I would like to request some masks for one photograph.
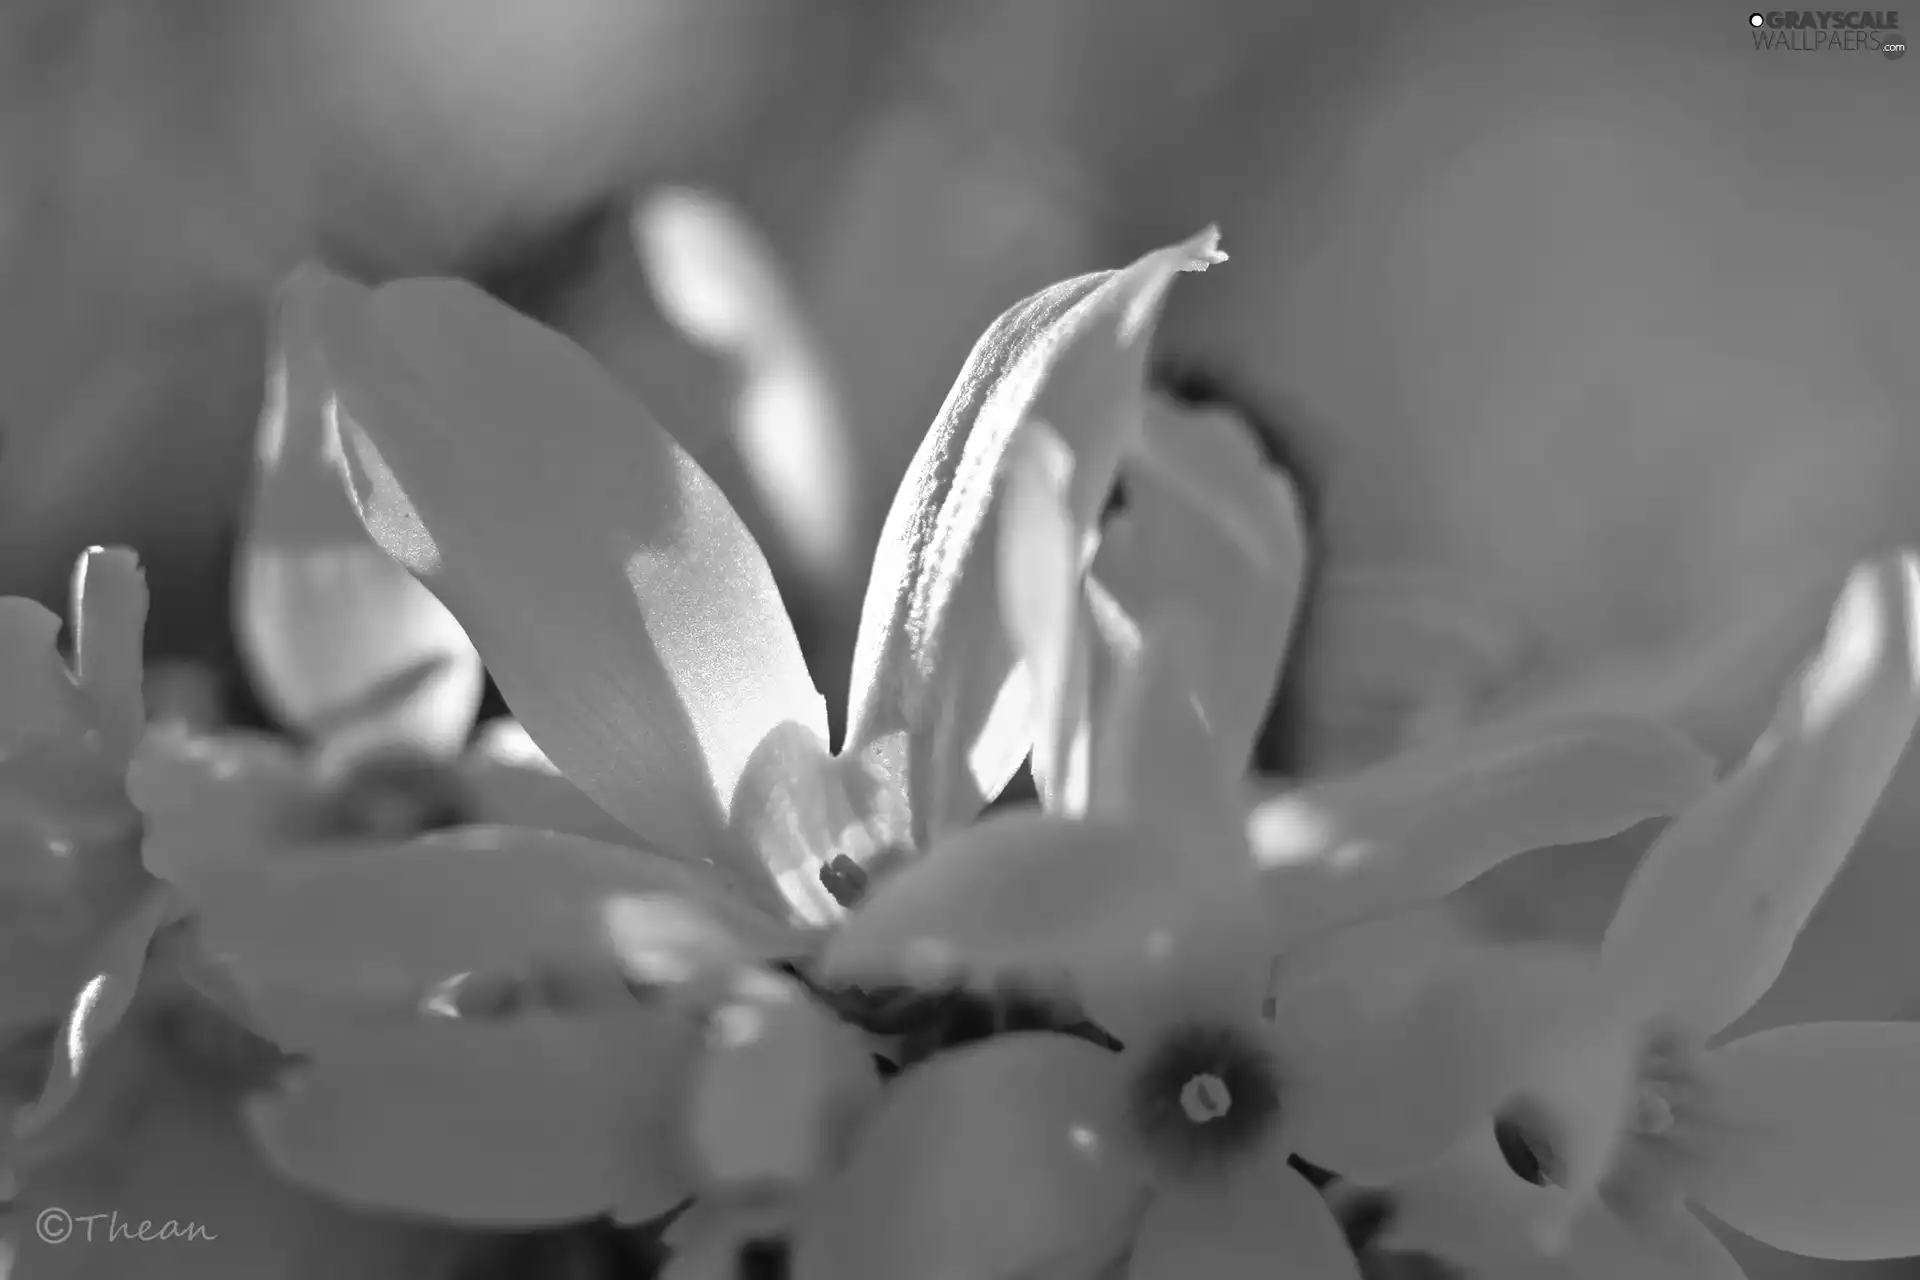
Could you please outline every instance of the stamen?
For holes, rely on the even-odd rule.
[[[1197,1123],[1205,1123],[1226,1116],[1231,1106],[1231,1095],[1225,1082],[1213,1074],[1199,1074],[1190,1079],[1182,1089],[1180,1097],[1182,1109],[1188,1117]]]

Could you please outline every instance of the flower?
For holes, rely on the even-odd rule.
[[[1549,994],[1572,1020],[1567,984],[1586,968],[1558,950],[1461,947],[1422,972],[1395,971],[1288,935],[1269,908],[1268,874],[1246,837],[1236,754],[1215,742],[1198,660],[1216,616],[1163,596],[1144,626],[1134,626],[1089,568],[1086,523],[1074,520],[1063,449],[1039,427],[1011,452],[1000,576],[1005,612],[1040,708],[1035,758],[1084,783],[1052,788],[1054,812],[1006,811],[952,836],[878,887],[827,942],[819,966],[829,981],[1042,985],[1079,1003],[1102,1035],[1018,1033],[930,1058],[892,1083],[860,1130],[846,1168],[825,1182],[798,1222],[793,1267],[799,1278],[1090,1273],[1125,1256],[1130,1277],[1266,1275],[1281,1256],[1301,1275],[1357,1276],[1356,1265],[1331,1214],[1289,1158],[1368,1176],[1409,1168],[1460,1140],[1512,1082],[1524,1041],[1506,1031],[1519,1008],[1547,1020]],[[1236,567],[1298,575],[1297,532],[1279,519],[1218,561],[1189,560],[1231,583]],[[1262,483],[1221,487],[1238,498],[1259,493]],[[1284,646],[1269,643],[1268,688]],[[1264,689],[1237,687],[1241,702]]]
[[[628,831],[618,844],[518,827],[465,827],[395,843],[195,858],[170,867],[206,949],[221,959],[253,1024],[306,1061],[251,1117],[277,1167],[344,1200],[453,1220],[522,1223],[656,1215],[696,1187],[673,1116],[716,1067],[702,1045],[715,987],[726,975],[809,950],[808,929],[840,915],[834,896],[879,849],[970,818],[1027,751],[1024,722],[991,723],[992,702],[1012,674],[977,533],[999,506],[995,477],[1013,425],[1038,403],[1082,437],[1120,437],[1139,386],[1151,313],[1174,273],[1209,259],[1206,237],[1033,299],[990,333],[908,479],[869,589],[848,742],[838,758],[826,754],[824,718],[760,552],[711,482],[582,351],[461,284],[411,280],[369,291],[311,270],[288,282],[282,329],[315,411],[289,410],[287,424],[324,437],[300,447],[330,465],[367,533],[448,606],[539,748]],[[558,998],[506,999],[534,973]]]
[[[1846,1260],[1920,1255],[1913,1207],[1920,1199],[1920,1024],[1820,1023],[1780,1027],[1715,1042],[1776,982],[1797,937],[1876,806],[1920,714],[1920,559],[1905,551],[1858,565],[1834,605],[1823,644],[1782,697],[1772,722],[1741,767],[1677,819],[1648,852],[1624,892],[1599,953],[1611,1016],[1587,1028],[1502,1108],[1495,1124],[1467,1149],[1396,1189],[1403,1208],[1393,1241],[1472,1259],[1524,1253],[1529,1238],[1560,1248],[1589,1275],[1740,1275],[1738,1264],[1685,1207],[1690,1202],[1768,1245],[1812,1257]]]
[[[0,598],[0,944],[6,960],[0,967],[0,1030],[8,1057],[7,1126],[0,1139],[0,1184],[18,1175],[32,1144],[70,1101],[94,1051],[126,1011],[154,935],[173,915],[173,902],[140,865],[138,816],[123,791],[127,762],[144,724],[140,647],[147,602],[144,578],[131,552],[93,548],[79,558],[72,587],[75,670],[69,671],[56,646],[61,620],[31,600]]]

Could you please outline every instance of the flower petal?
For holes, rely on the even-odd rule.
[[[274,1092],[252,1100],[247,1117],[270,1160],[284,1175],[353,1206],[498,1226],[552,1223],[609,1214],[624,1222],[642,1221],[669,1209],[691,1189],[681,1171],[672,1120],[698,1037],[697,1025],[675,1017],[637,1012],[572,1018],[530,1012],[506,1023],[437,1019],[361,1032],[328,1048]]]
[[[1220,409],[1184,410],[1154,396],[1146,419],[1145,450],[1136,463],[1123,468],[1129,505],[1108,524],[1092,571],[1135,619],[1144,619],[1176,602],[1188,612],[1202,634],[1199,698],[1223,768],[1235,776],[1244,771],[1276,688],[1289,643],[1305,569],[1304,541],[1297,499],[1285,476],[1264,463],[1247,424]]]
[[[1182,1280],[1200,1276],[1212,1280],[1269,1280],[1283,1261],[1288,1280],[1360,1280],[1361,1271],[1325,1201],[1278,1153],[1258,1164],[1238,1172],[1223,1186],[1188,1187],[1176,1184],[1160,1188],[1144,1214],[1126,1280]]]
[[[924,1273],[935,1262],[955,1276],[1041,1274],[1046,1263],[1121,1231],[1145,1193],[1143,1174],[1127,1154],[1118,1128],[1121,1115],[1120,1079],[1115,1056],[1071,1037],[1028,1033],[1006,1036],[939,1056],[897,1078],[867,1122],[846,1170],[823,1186],[802,1217],[791,1262],[794,1280],[892,1280]]]
[[[1734,1227],[1774,1247],[1805,1256],[1839,1260],[1889,1259],[1920,1255],[1920,1023],[1823,1023],[1776,1028],[1731,1042],[1710,1056],[1716,1095],[1730,1130],[1730,1146],[1695,1189],[1699,1203]]]
[[[1139,645],[1130,656],[1117,658],[1094,755],[1096,812],[1147,826],[1211,869],[1238,877],[1250,871],[1238,784],[1241,768],[1225,764],[1198,695],[1204,637],[1192,620],[1165,606],[1145,620]]]
[[[429,585],[463,622],[516,715],[569,778],[642,837],[666,847],[725,857],[727,807],[752,754],[771,731],[790,720],[825,740],[825,716],[763,555],[709,477],[583,350],[462,283],[417,279],[382,287],[362,307],[323,326],[324,357],[345,412],[341,426],[361,519],[385,549]]]
[[[1353,1181],[1376,1184],[1416,1167],[1454,1146],[1490,1119],[1496,1106],[1530,1078],[1608,1005],[1603,976],[1586,953],[1550,946],[1501,946],[1443,941],[1414,966],[1398,951],[1320,959],[1310,954],[1283,957],[1271,1036],[1289,1086],[1283,1110],[1290,1147],[1308,1160]]]
[[[62,626],[61,618],[35,601],[20,597],[0,597],[0,762],[12,758],[38,739],[84,733],[90,713],[85,700],[59,652],[58,641]]]
[[[699,1061],[687,1109],[691,1151],[708,1187],[799,1186],[831,1169],[845,1153],[850,1123],[878,1092],[871,1054],[860,1036],[813,1001],[797,983],[748,969],[710,1016],[706,1049]]]
[[[313,266],[301,269],[280,289],[267,396],[258,434],[254,487],[235,568],[236,630],[256,688],[282,722],[320,738],[337,754],[404,743],[444,755],[456,753],[468,735],[483,692],[480,657],[447,608],[380,548],[363,527],[346,489],[345,462],[320,332],[364,306],[368,291]]]
[[[76,680],[93,705],[94,717],[106,755],[118,766],[124,766],[146,725],[142,648],[149,598],[144,572],[135,554],[128,549],[91,547],[77,560],[72,586]]]
[[[1650,720],[1602,715],[1486,726],[1350,775],[1281,792],[1257,803],[1247,827],[1275,909],[1290,926],[1307,928],[1335,924],[1451,892],[1517,854],[1555,845],[1581,843],[1618,833],[1646,819],[1673,814],[1704,791],[1712,779],[1712,761],[1684,738]]]
[[[161,879],[182,884],[207,864],[259,859],[300,841],[316,804],[305,761],[283,740],[263,734],[237,733],[206,735],[166,728],[147,735],[134,754],[127,778],[128,795],[145,819],[141,853],[148,871]]]
[[[1391,1191],[1393,1216],[1380,1241],[1385,1248],[1432,1254],[1472,1275],[1538,1275],[1550,1264],[1531,1239],[1531,1225],[1561,1216],[1570,1197],[1558,1187],[1534,1187],[1508,1170],[1489,1125],[1443,1159],[1395,1183]],[[1711,1231],[1682,1208],[1630,1226],[1597,1204],[1589,1203],[1577,1213],[1563,1253],[1551,1273],[1586,1280],[1744,1280],[1742,1269]]]
[[[74,1097],[103,1040],[119,1025],[134,999],[155,934],[178,913],[178,901],[164,886],[155,885],[100,939],[92,959],[93,974],[79,991],[60,1028],[49,1072],[39,1099],[13,1118],[13,1135],[26,1145],[49,1127]]]
[[[1833,610],[1825,643],[1783,698],[1772,723],[1743,767],[1672,824],[1637,867],[1606,935],[1604,951],[1624,983],[1705,1033],[1721,1030],[1750,1008],[1778,978],[1796,938],[1871,816],[1920,716],[1920,557],[1905,552],[1864,564],[1851,575]]]
[[[1001,611],[1016,658],[1023,666],[1032,715],[1032,770],[1039,795],[1050,810],[1075,815],[1084,812],[1087,802],[1086,747],[1089,665],[1081,599],[1087,537],[1075,524],[1067,505],[1075,459],[1065,441],[1045,422],[1031,418],[1017,429],[1005,460],[1005,481],[996,548]]]
[[[638,851],[555,833],[502,828],[462,828],[401,844],[308,850],[271,862],[211,867],[180,882],[205,947],[226,961],[262,1033],[298,1049],[345,1019],[411,1017],[436,990],[465,977],[519,978],[532,971],[665,985],[738,961],[800,954],[804,945],[793,932],[737,900],[699,868]]]
[[[1133,824],[1069,820],[1027,809],[996,814],[940,843],[930,855],[877,882],[871,894],[826,943],[819,962],[824,976],[838,982],[993,985],[1004,977],[1042,984],[1062,982],[1082,998],[1135,986],[1179,948],[1176,944],[1213,923],[1204,908],[1232,895],[1210,891],[1205,879],[1172,843]]]
[[[849,544],[860,505],[851,489],[857,473],[843,414],[822,356],[815,348],[771,247],[736,211],[708,193],[680,189],[659,193],[637,207],[632,224],[634,244],[664,314],[689,340],[732,360],[737,378],[735,441],[762,501],[788,543],[797,548],[815,574],[838,576],[856,553]]]
[[[1147,353],[1159,307],[1177,274],[1223,260],[1211,228],[1181,244],[1157,250],[1127,267],[1060,283],[1007,310],[979,340],[895,495],[870,580],[856,644],[847,747],[850,752],[889,751],[888,739],[907,738],[908,782],[917,841],[971,818],[1009,779],[1026,750],[980,750],[995,699],[1014,668],[1014,653],[1000,626],[993,531],[1002,464],[1018,429],[1033,417],[1048,423],[1074,453],[1069,506],[1076,528],[1091,530],[1113,483],[1122,455],[1139,437]],[[994,772],[976,773],[968,765],[973,758],[993,763]],[[1017,736],[1029,728],[1017,720],[1007,727]]]
[[[630,843],[633,834],[564,777],[515,720],[499,719],[484,725],[458,767],[474,805],[476,821],[484,825],[502,825],[560,832],[612,844]]]

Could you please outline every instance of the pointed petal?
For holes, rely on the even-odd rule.
[[[1327,1205],[1316,1191],[1277,1154],[1237,1173],[1222,1187],[1192,1188],[1179,1185],[1160,1188],[1144,1214],[1126,1280],[1187,1280],[1192,1276],[1214,1280],[1269,1280],[1282,1258],[1289,1280],[1361,1280],[1359,1267]]]
[[[1607,1003],[1603,976],[1586,953],[1549,946],[1499,947],[1470,943],[1441,946],[1414,967],[1395,954],[1316,963],[1310,956],[1283,957],[1272,1025],[1272,1041],[1289,1085],[1285,1127],[1291,1148],[1311,1162],[1355,1181],[1377,1184],[1435,1158],[1490,1121],[1495,1107],[1543,1070]]]
[[[256,688],[280,720],[343,753],[404,743],[447,756],[457,751],[468,735],[483,692],[480,657],[457,622],[431,592],[384,552],[363,527],[347,492],[345,467],[321,332],[366,303],[367,290],[312,266],[300,270],[279,290],[266,401],[258,434],[254,486],[235,567],[236,631]]]
[[[1028,1033],[1003,1037],[937,1057],[894,1081],[864,1128],[847,1169],[825,1185],[802,1219],[791,1264],[795,1280],[889,1280],[921,1274],[933,1260],[958,1275],[1044,1274],[1043,1264],[1121,1230],[1145,1192],[1141,1170],[1125,1155],[1117,1058],[1070,1037]]]
[[[697,1025],[653,1012],[571,1018],[529,1012],[505,1023],[435,1019],[359,1033],[329,1047],[275,1091],[252,1100],[247,1116],[267,1157],[287,1177],[354,1206],[448,1220],[501,1226],[555,1223],[609,1214],[624,1222],[642,1221],[674,1206],[690,1189],[680,1164],[672,1120],[698,1038]]]
[[[1891,1259],[1920,1255],[1920,1051],[1920,1023],[1821,1023],[1778,1028],[1734,1041],[1711,1054],[1712,1081],[1728,1128],[1727,1147],[1695,1189],[1699,1202],[1730,1225],[1774,1247],[1805,1256],[1839,1260]]]
[[[271,862],[210,867],[181,881],[205,948],[225,960],[261,1031],[288,1047],[300,1047],[345,1018],[412,1017],[437,989],[467,978],[500,979],[545,973],[664,986],[742,960],[799,955],[804,946],[791,931],[734,898],[701,868],[638,851],[549,832],[474,826],[399,844],[305,850]]]
[[[1085,811],[1085,771],[1075,779],[1073,765],[1086,718],[1089,673],[1080,584],[1085,562],[1086,531],[1076,525],[1068,506],[1075,459],[1067,443],[1045,422],[1031,418],[1016,430],[1005,460],[1004,488],[996,546],[1000,609],[1016,659],[1023,665],[1031,712],[1032,769],[1038,791],[1050,810],[1071,814]]]
[[[1202,632],[1199,696],[1223,768],[1236,775],[1244,771],[1277,685],[1291,635],[1305,568],[1304,538],[1297,501],[1288,479],[1265,463],[1245,422],[1220,410],[1182,410],[1156,396],[1146,419],[1145,453],[1125,471],[1129,506],[1110,521],[1092,570],[1133,617],[1142,619],[1177,602]]]
[[[72,1100],[102,1043],[121,1022],[134,999],[155,934],[178,913],[178,900],[163,886],[154,885],[100,940],[93,955],[93,973],[79,992],[59,1031],[49,1072],[39,1099],[13,1118],[14,1135],[27,1144],[47,1129]]]
[[[149,598],[143,569],[132,550],[94,547],[84,552],[76,564],[72,586],[74,627],[75,673],[78,683],[91,702],[102,745],[109,759],[123,768],[146,725],[142,648]]]
[[[585,352],[462,283],[417,279],[377,289],[363,307],[325,327],[324,354],[344,410],[341,427],[361,518],[384,548],[431,587],[462,621],[514,712],[568,777],[641,836],[664,847],[723,854],[727,806],[754,751],[774,728],[791,720],[825,740],[825,718],[765,559],[720,492],[689,457]]]
[[[1012,776],[977,776],[968,769],[992,706],[1015,661],[1000,624],[992,532],[1004,458],[1019,426],[1035,417],[1048,423],[1074,453],[1069,510],[1078,529],[1091,530],[1113,484],[1122,454],[1139,439],[1147,351],[1158,309],[1177,274],[1223,260],[1212,228],[1187,241],[1152,253],[1125,268],[1066,281],[1029,298],[1002,315],[976,345],[895,496],[870,578],[856,645],[847,749],[858,754],[879,748],[891,737],[906,736],[915,829],[919,839],[970,819]],[[1018,753],[989,750],[980,757],[1017,769]]]
[[[810,998],[797,983],[746,970],[709,1020],[707,1045],[697,1065],[688,1109],[691,1151],[708,1188],[781,1186],[798,1187],[828,1171],[845,1155],[854,1119],[873,1101],[879,1089],[869,1049],[859,1035]]]
[[[1450,893],[1516,854],[1555,845],[1582,843],[1618,833],[1651,817],[1672,815],[1703,792],[1712,780],[1712,761],[1685,739],[1648,719],[1590,715],[1558,722],[1518,722],[1469,730],[1452,740],[1400,756],[1363,771],[1277,793],[1256,805],[1248,829],[1275,909],[1290,927],[1322,927]]]
[[[1603,945],[1623,982],[1704,1032],[1718,1031],[1745,1012],[1774,984],[1800,931],[1876,807],[1920,715],[1920,558],[1905,552],[1857,568],[1835,605],[1824,644],[1801,676],[1785,693],[1771,726],[1742,768],[1677,820],[1646,855],[1627,887]]]

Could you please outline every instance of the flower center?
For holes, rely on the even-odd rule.
[[[1198,1123],[1203,1123],[1226,1116],[1231,1105],[1231,1094],[1225,1082],[1215,1075],[1203,1073],[1190,1079],[1182,1089],[1180,1097],[1181,1106],[1188,1118]]]
[[[1177,1175],[1209,1172],[1257,1148],[1280,1115],[1280,1078],[1272,1057],[1255,1036],[1231,1025],[1193,1024],[1177,1028],[1142,1050],[1130,1084],[1132,1111],[1137,1135],[1146,1152]]]

